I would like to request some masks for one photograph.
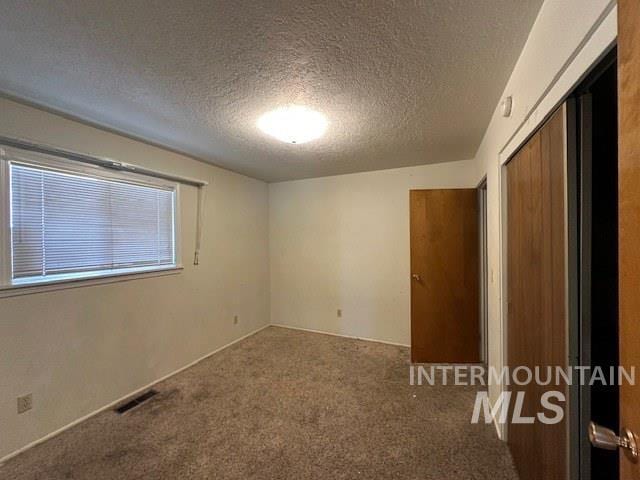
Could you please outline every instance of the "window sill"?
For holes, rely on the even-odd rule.
[[[2,298],[67,289],[114,283],[140,279],[179,274],[183,269],[182,265],[168,267],[139,272],[125,272],[106,274],[85,278],[60,279],[22,285],[18,284],[16,285],[0,286],[0,299]]]

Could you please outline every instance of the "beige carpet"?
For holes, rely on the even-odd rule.
[[[160,393],[142,406],[122,416],[108,410],[7,462],[0,470],[1,479],[292,479],[412,479],[421,480],[476,479],[517,479],[506,446],[497,439],[493,425],[470,425],[475,391],[469,387],[409,387],[408,349],[375,343],[270,327],[156,386]]]

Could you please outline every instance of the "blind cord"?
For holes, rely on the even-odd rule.
[[[198,186],[197,195],[197,215],[195,247],[194,260],[194,265],[199,265],[199,258],[202,240],[203,229],[204,225],[204,199],[205,195],[204,186]]]

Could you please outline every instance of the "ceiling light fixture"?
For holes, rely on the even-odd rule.
[[[299,144],[305,143],[318,138],[324,134],[328,123],[324,115],[318,112],[303,106],[294,105],[290,105],[273,110],[262,115],[258,121],[258,127],[264,132],[286,143]]]

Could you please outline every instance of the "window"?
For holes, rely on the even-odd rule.
[[[8,212],[9,234],[3,237],[8,244],[9,269],[5,266],[3,283],[9,286],[17,286],[149,271],[176,267],[176,237],[175,233],[176,185],[135,174],[116,172],[68,161],[44,160],[36,154],[30,159],[8,157],[4,166],[4,185],[8,185],[8,192],[4,193],[2,201],[9,205]]]

